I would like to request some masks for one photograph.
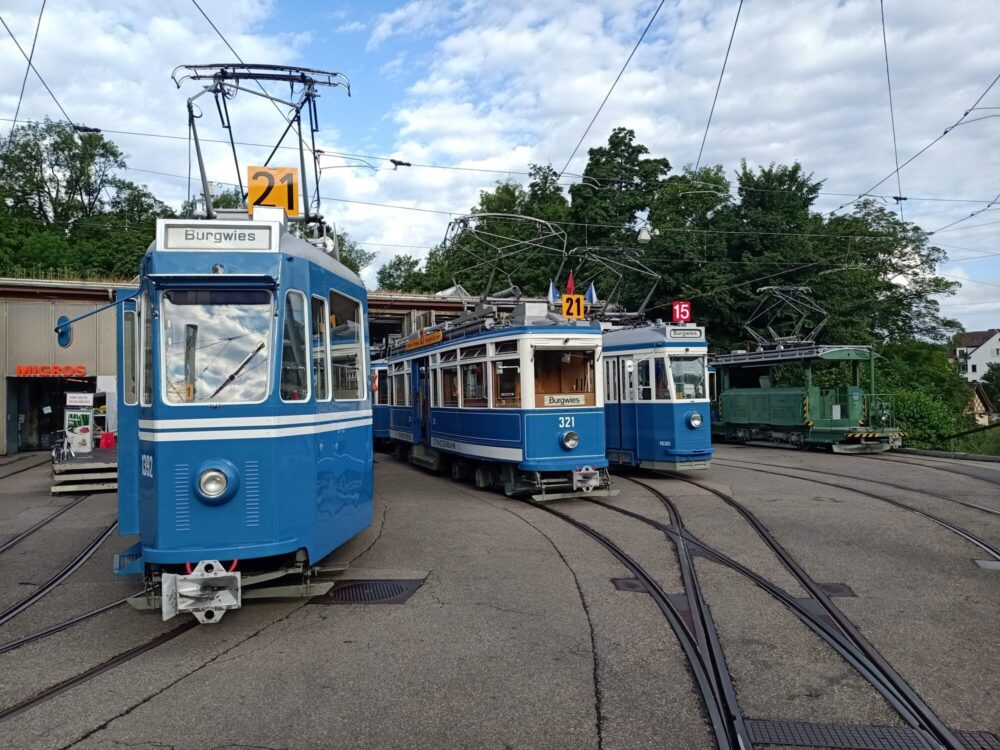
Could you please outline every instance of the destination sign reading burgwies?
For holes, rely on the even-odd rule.
[[[226,250],[249,251],[267,251],[272,249],[273,241],[273,230],[271,226],[246,222],[225,225],[203,222],[188,224],[174,224],[163,227],[161,250]]]

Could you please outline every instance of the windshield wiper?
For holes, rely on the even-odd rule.
[[[214,398],[226,387],[234,381],[254,357],[258,353],[264,348],[265,344],[262,340],[247,356],[242,362],[206,400],[210,400]]]

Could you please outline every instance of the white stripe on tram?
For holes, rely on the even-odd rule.
[[[432,437],[431,443],[432,447],[488,458],[522,461],[523,451],[518,448],[510,448],[469,443],[438,437]]]
[[[368,418],[323,424],[249,430],[212,430],[173,432],[139,432],[139,439],[154,442],[199,441],[216,440],[275,438],[323,433],[372,425],[372,419]]]
[[[310,414],[279,416],[239,417],[223,417],[184,419],[139,420],[139,429],[149,430],[234,427],[275,427],[281,425],[324,423],[329,421],[351,419],[362,417],[371,417],[372,413],[371,409],[329,412]]]

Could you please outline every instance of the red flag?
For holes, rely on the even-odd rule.
[[[566,287],[567,293],[571,295],[575,293],[575,284],[572,270],[570,272],[568,278]]]

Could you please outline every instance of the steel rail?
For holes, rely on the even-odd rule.
[[[707,665],[693,633],[688,629],[679,612],[650,574],[616,544],[590,526],[546,505],[529,500],[519,500],[525,504],[550,514],[573,526],[600,544],[634,576],[641,582],[675,633],[687,659],[709,715],[716,744],[722,750],[740,748],[731,738],[732,728],[724,715],[726,711],[722,697],[716,693],[711,667]],[[752,750],[747,744],[742,750]]]
[[[197,621],[193,619],[171,630],[166,632],[147,642],[127,650],[79,674],[61,681],[33,696],[8,707],[0,710],[0,721],[4,721],[23,713],[67,691],[72,688],[160,646],[198,625]]]
[[[93,540],[69,563],[62,569],[28,596],[0,613],[0,626],[5,624],[37,602],[69,577],[94,555],[108,537],[114,532],[118,525],[117,520],[109,525]]]
[[[736,469],[780,476],[836,488],[881,501],[921,516],[943,527],[981,549],[995,561],[1000,562],[1000,550],[971,532],[938,516],[890,498],[867,491],[807,477],[803,477],[767,469],[733,466]],[[715,490],[683,477],[676,477],[711,491]]]
[[[69,619],[60,623],[53,625],[31,634],[0,644],[0,654],[3,654],[62,631],[96,616],[112,610],[125,604],[130,597],[126,597]]]
[[[939,746],[937,741],[929,741],[921,719],[910,707],[906,697],[850,640],[845,633],[835,625],[831,625],[804,606],[801,601],[773,582],[694,536],[685,528],[667,526],[656,520],[593,498],[592,502],[614,512],[633,518],[660,530],[675,543],[684,538],[704,556],[738,573],[779,601],[832,648],[866,680],[909,725],[919,733],[925,745],[936,750]],[[664,504],[673,519],[680,523],[680,514],[673,502],[664,494],[644,483],[628,477],[624,477],[648,490]]]
[[[809,575],[751,511],[726,493],[687,477],[672,475],[663,478],[678,479],[698,487],[718,497],[735,510],[745,519],[780,560],[783,565],[799,582],[846,636],[883,675],[895,685],[915,714],[919,716],[923,730],[930,733],[941,746],[950,750],[964,750],[964,746],[924,700],[886,660],[832,601],[829,596]]]
[[[958,471],[956,467],[945,468],[944,466],[933,465],[934,463],[907,460],[900,456],[888,456],[880,453],[878,456],[864,456],[866,458],[900,464],[905,464],[925,468],[950,474],[955,474],[974,479],[996,486],[1000,486],[1000,481],[969,473],[962,471]]]
[[[810,467],[795,467],[729,458],[721,459],[714,458],[712,462],[725,466],[735,463],[741,463],[772,468],[777,468],[808,472],[822,475],[846,478],[895,488],[910,492],[914,492],[961,505],[984,512],[1000,516],[1000,509],[991,508],[926,490],[901,485],[896,483],[815,469]],[[735,465],[733,468],[742,468]]]
[[[5,479],[37,467],[45,465],[48,462],[44,460],[42,462],[30,464],[16,470],[0,476],[0,479]],[[0,467],[3,468],[16,462],[12,461]]]
[[[85,493],[59,509],[54,513],[38,522],[32,526],[1,545],[0,546],[0,554],[2,554],[18,544],[26,538],[30,536],[53,520],[79,503],[84,499],[91,495]]]

